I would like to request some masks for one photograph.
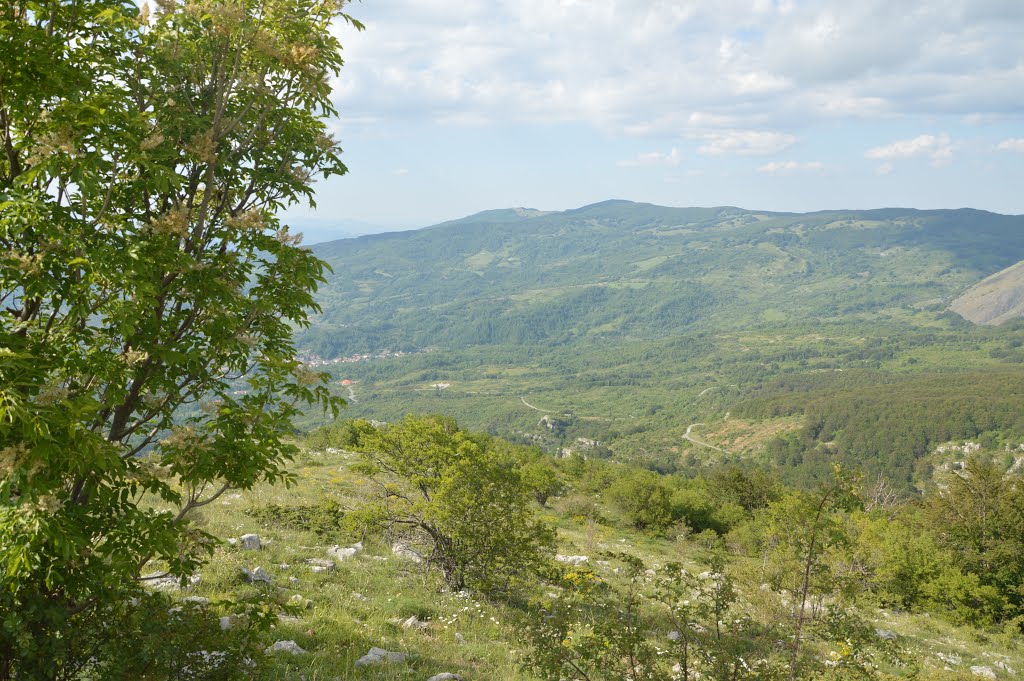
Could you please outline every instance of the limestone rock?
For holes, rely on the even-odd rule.
[[[315,573],[331,571],[335,570],[335,562],[331,560],[312,558],[305,561],[311,567],[311,571]]]
[[[1015,677],[1017,673],[1016,670],[1003,661],[998,661],[993,664],[997,669],[1001,669],[1007,673],[1012,677]]]
[[[259,536],[255,534],[245,534],[240,537],[238,544],[240,549],[245,550],[261,550],[262,544]]]
[[[367,654],[359,658],[355,663],[355,667],[361,667],[388,662],[401,663],[405,662],[406,658],[405,654],[397,652],[393,652],[383,649],[375,647],[371,647]]]
[[[404,629],[423,629],[429,627],[429,622],[421,621],[414,615],[401,622],[401,627]]]
[[[257,567],[252,570],[243,567],[241,570],[243,576],[246,581],[250,583],[255,583],[260,582],[266,584],[270,584],[271,578],[269,574],[261,567]]]
[[[417,563],[423,563],[423,556],[418,552],[413,549],[407,544],[403,542],[395,542],[392,547],[392,552],[397,556],[411,561]]]
[[[581,555],[574,556],[570,555],[564,555],[559,554],[554,557],[555,559],[560,562],[575,566],[583,565],[589,562],[589,557]]]
[[[457,674],[445,672],[430,677],[427,681],[463,681],[463,677]]]
[[[882,629],[876,629],[876,634],[880,639],[888,641],[892,641],[897,639],[897,634],[891,631],[886,630]]]
[[[336,545],[327,550],[327,555],[339,562],[347,560],[356,556],[364,549],[361,541],[349,547],[341,547]]]
[[[286,652],[292,654],[303,654],[308,652],[291,640],[283,640],[276,642],[265,650],[265,653],[269,655],[279,652]]]
[[[991,667],[985,666],[973,666],[969,668],[973,675],[986,679],[996,680],[997,676],[995,672]]]

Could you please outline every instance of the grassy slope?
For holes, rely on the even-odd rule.
[[[359,502],[363,489],[358,477],[348,471],[344,453],[306,453],[292,466],[300,481],[293,489],[262,487],[203,509],[202,524],[209,531],[224,537],[255,531],[270,544],[256,553],[225,546],[218,549],[201,582],[189,594],[219,599],[253,594],[262,588],[241,582],[239,568],[261,566],[273,576],[272,588],[282,600],[299,593],[313,603],[297,620],[280,622],[265,643],[293,639],[310,653],[301,656],[277,655],[258,679],[298,681],[365,679],[420,680],[444,671],[460,673],[467,679],[530,680],[518,663],[525,652],[512,609],[466,596],[442,593],[438,576],[393,556],[385,544],[370,542],[364,554],[343,563],[333,572],[313,574],[302,561],[310,557],[324,558],[327,545],[344,539],[322,538],[308,532],[255,521],[246,511],[272,503],[284,506],[314,504],[331,497],[346,505]],[[901,641],[918,654],[925,669],[939,669],[946,665],[935,655],[956,653],[963,661],[955,668],[964,672],[973,664],[991,665],[1000,659],[1016,669],[1024,669],[1024,650],[1009,647],[999,635],[954,627],[934,618],[868,610],[879,627],[898,633]],[[631,551],[655,567],[671,560],[691,561],[697,549],[685,540],[655,539],[622,528],[611,509],[601,508],[610,524],[582,524],[555,510],[542,511],[559,529],[560,553],[593,555],[602,550]],[[757,565],[737,564],[745,599],[757,616],[766,617],[780,604],[763,600],[767,597],[755,587]],[[353,663],[373,645],[410,654],[410,663],[356,670]],[[431,624],[424,630],[404,630],[399,623],[413,614]],[[553,509],[561,508],[560,500],[553,501]]]

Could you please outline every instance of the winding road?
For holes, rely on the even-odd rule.
[[[695,423],[688,426],[685,433],[682,437],[686,440],[697,445],[709,448],[724,454],[730,455],[730,452],[705,442],[693,438],[690,434],[692,430],[695,426],[706,425],[702,423]]]

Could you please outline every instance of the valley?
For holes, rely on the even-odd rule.
[[[950,386],[950,399],[962,374],[994,387],[1019,375],[1024,359],[1018,336],[1024,324],[1008,314],[1001,325],[977,326],[955,313],[953,301],[991,274],[1024,259],[1024,218],[973,211],[886,210],[783,214],[727,208],[684,209],[611,201],[564,212],[490,211],[415,232],[387,234],[322,244],[313,249],[334,268],[319,296],[325,312],[297,337],[301,347],[327,358],[361,352],[418,353],[346,367],[343,378],[359,380],[360,398],[345,415],[389,421],[409,412],[450,414],[467,426],[538,443],[554,454],[581,438],[602,442],[598,454],[668,472],[739,459],[775,469],[791,482],[808,484],[822,475],[828,440],[794,444],[789,427],[801,412],[763,413],[756,400],[784,400],[794,381],[810,382],[802,398],[814,401],[868,385],[907,381]],[[873,472],[890,474],[911,488],[928,478],[924,448],[939,443],[928,440],[897,459],[864,464]],[[711,433],[727,428],[738,407],[756,415],[757,427],[736,446],[712,439],[699,445],[687,437],[688,424],[706,422]],[[962,420],[949,432],[968,439],[986,432],[998,442],[1024,441],[1024,424],[1009,416],[983,427]],[[802,448],[801,456],[780,465],[780,451]],[[557,427],[537,427],[539,416],[550,417]]]

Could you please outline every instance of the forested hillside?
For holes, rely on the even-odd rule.
[[[561,213],[519,210],[490,211],[423,230],[343,240],[315,247],[334,269],[319,297],[325,312],[298,341],[343,381],[351,415],[393,420],[410,411],[452,414],[474,427],[542,446],[552,452],[590,448],[590,455],[625,458],[662,472],[689,470],[725,460],[759,462],[798,485],[820,480],[837,459],[910,488],[930,477],[936,447],[947,441],[984,437],[990,448],[1014,447],[1024,441],[1018,406],[1024,356],[1018,320],[990,328],[974,325],[947,309],[952,300],[992,273],[1024,259],[1024,217],[973,211],[886,210],[782,214],[728,208],[684,209],[611,201]],[[323,363],[328,358],[382,352],[345,363]]]
[[[1024,219],[971,210],[921,211],[898,209],[789,214],[748,211],[735,208],[679,209],[611,201],[564,212],[492,211],[418,231],[364,237],[319,245],[313,250],[335,268],[321,297],[326,312],[302,341],[317,354],[328,356],[386,348],[516,343],[562,344],[589,338],[651,339],[674,335],[687,328],[734,329],[798,320],[827,322],[865,315],[891,315],[922,308],[943,309],[954,297],[985,276],[1024,259]]]

